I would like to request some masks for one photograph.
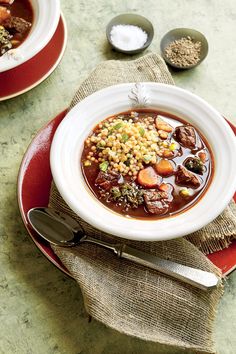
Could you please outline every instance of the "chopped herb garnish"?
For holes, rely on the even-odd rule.
[[[118,123],[112,127],[112,130],[116,130],[120,129],[123,125],[123,124],[124,123],[120,122]]]
[[[103,161],[103,162],[99,164],[99,167],[101,171],[106,172],[108,168],[109,164],[108,161]]]
[[[140,136],[143,137],[145,133],[145,129],[141,127],[139,130]]]
[[[127,142],[129,139],[129,135],[125,133],[123,135],[122,133],[121,142],[123,143]]]
[[[112,195],[112,197],[115,201],[121,197],[121,193],[119,187],[112,187],[110,191]]]
[[[105,147],[106,143],[104,142],[98,142],[96,146],[98,150],[103,150]]]
[[[139,205],[143,203],[143,192],[142,190],[137,188],[135,184],[131,184],[127,183],[121,187],[121,193],[122,195],[125,199],[127,203],[129,203],[132,208],[137,208],[138,206]]]
[[[0,26],[0,55],[2,55],[7,51],[12,48],[12,44],[10,40],[11,40],[12,36],[3,26]]]
[[[120,122],[114,125],[109,129],[108,136],[112,134],[114,131],[119,129],[122,128],[123,124],[123,122]]]
[[[203,163],[199,158],[195,157],[189,157],[191,158],[186,158],[188,159],[184,162],[184,166],[190,171],[199,174],[203,174],[205,170],[205,167]]]
[[[126,183],[118,187],[113,187],[110,189],[111,195],[113,200],[125,204],[127,209],[132,208],[136,208],[144,202],[143,195],[143,190],[138,188],[135,184]]]

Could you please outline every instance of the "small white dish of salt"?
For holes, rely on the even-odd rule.
[[[108,41],[115,50],[121,52],[128,54],[133,54],[141,52],[149,46],[153,38],[154,32],[151,22],[144,17],[139,15],[133,14],[122,14],[112,19],[107,26],[106,32]]]

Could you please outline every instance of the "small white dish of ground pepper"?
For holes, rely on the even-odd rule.
[[[184,28],[177,28],[170,31],[162,38],[161,43],[161,49],[162,55],[165,61],[171,66],[180,69],[189,69],[195,67],[201,63],[206,57],[208,53],[208,43],[204,35],[200,32],[192,29]]]

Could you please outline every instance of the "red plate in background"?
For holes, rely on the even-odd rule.
[[[30,90],[38,85],[48,77],[56,68],[59,64],[63,56],[66,47],[67,39],[67,29],[65,20],[62,13],[55,33],[49,43],[35,56],[26,62],[10,70],[0,73],[0,101],[12,98],[24,93]]]
[[[55,132],[62,119],[65,117],[67,110],[61,113],[40,130],[31,143],[23,158],[18,177],[18,203],[22,218],[26,228],[29,234],[36,245],[49,260],[61,270],[68,275],[71,276],[69,272],[60,261],[51,248],[50,244],[37,235],[37,234],[30,226],[27,220],[27,213],[30,208],[41,206],[48,206],[50,188],[52,180],[49,157],[51,144]],[[229,248],[213,253],[207,257],[218,267],[222,270],[223,274],[227,275],[236,268],[236,239],[230,246]],[[229,123],[235,133],[236,135],[236,127]],[[234,198],[236,203],[236,195],[235,193]]]

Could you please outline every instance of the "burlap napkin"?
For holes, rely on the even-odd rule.
[[[121,332],[147,340],[177,346],[183,348],[189,348],[208,353],[214,353],[214,345],[212,337],[213,323],[218,302],[223,290],[223,285],[209,292],[205,292],[183,283],[157,272],[116,257],[110,251],[91,244],[85,244],[69,249],[53,247],[55,252],[77,281],[81,288],[87,312],[94,318]],[[79,88],[71,104],[71,108],[77,103],[88,95],[104,87],[125,82],[136,82],[153,81],[174,84],[170,74],[161,58],[156,55],[152,54],[133,61],[107,61],[100,64],[82,84]],[[220,277],[220,271],[191,243],[182,237],[181,239],[162,242],[137,242],[125,240],[125,243],[149,253],[187,265],[201,269],[214,272]],[[230,205],[218,219],[202,230],[189,236],[192,242],[198,245],[198,247],[208,251],[220,247],[227,246],[231,239],[236,233],[236,221],[234,205]],[[49,206],[68,213],[80,222],[89,235],[111,242],[124,241],[95,229],[82,220],[72,212],[63,200],[54,185],[52,184]]]

